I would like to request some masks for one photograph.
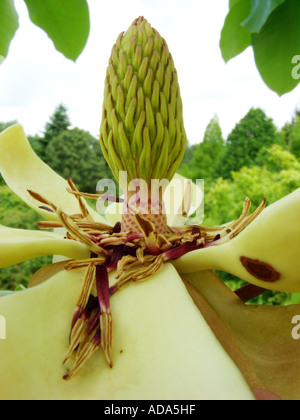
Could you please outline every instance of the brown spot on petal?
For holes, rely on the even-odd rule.
[[[241,262],[247,271],[256,278],[263,281],[268,282],[275,282],[279,280],[280,278],[280,273],[275,270],[271,265],[266,263],[262,261],[251,259],[247,257],[242,257],[240,258]]]

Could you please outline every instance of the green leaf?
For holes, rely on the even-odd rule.
[[[252,43],[255,57],[256,65],[264,81],[269,88],[281,95],[291,91],[299,84],[300,79],[295,77],[294,70],[296,63],[294,59],[300,52],[300,0],[288,0],[274,11],[265,24],[259,34],[252,34]]]
[[[249,14],[251,7],[251,0],[241,0],[236,2],[230,10],[226,18],[221,34],[220,46],[223,57],[226,63],[231,59],[239,54],[244,51],[247,47],[251,45],[251,35],[241,24]]]
[[[17,292],[18,291],[22,291],[26,290],[26,287],[25,287],[21,284],[17,286],[15,290]]]
[[[0,60],[0,64],[7,55],[10,43],[15,34],[16,30],[17,30],[19,25],[18,20],[18,15],[14,7],[13,0],[0,0]]]
[[[75,61],[81,53],[85,46],[88,38],[90,28],[89,11],[86,0],[69,0],[65,1],[57,0],[45,0],[41,1],[31,0],[25,0],[31,21],[46,32],[49,37],[53,42],[56,49],[62,53],[65,57]]]
[[[244,0],[229,0],[229,9],[233,8],[233,7],[239,2]]]
[[[254,33],[259,33],[263,26],[266,22],[273,11],[283,3],[287,0],[263,0],[265,1],[257,0],[252,0],[251,11],[250,15],[242,22],[242,26],[244,26],[249,32]]]

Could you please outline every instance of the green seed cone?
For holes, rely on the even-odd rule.
[[[102,119],[100,131],[100,142],[103,153],[116,178],[119,179],[119,171],[128,171],[128,181],[138,178],[150,183],[151,179],[172,179],[182,159],[186,145],[186,135],[183,122],[182,104],[177,74],[172,57],[165,41],[159,34],[144,18],[140,17],[134,21],[126,33],[120,34],[116,43],[113,47],[106,75]]]

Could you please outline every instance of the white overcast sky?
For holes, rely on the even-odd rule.
[[[15,0],[15,4],[20,16],[20,26],[11,44],[8,57],[0,66],[0,121],[18,120],[24,127],[27,134],[41,134],[48,119],[58,104],[63,103],[68,109],[72,125],[87,130],[97,138],[101,119],[102,97],[106,68],[112,46],[120,32],[127,29],[135,18],[142,15],[155,27],[167,41],[178,72],[184,109],[185,128],[191,145],[202,141],[205,128],[215,113],[219,118],[224,137],[226,137],[236,124],[248,111],[251,107],[261,107],[280,129],[286,121],[290,121],[296,107],[300,105],[300,86],[291,93],[280,97],[265,86],[256,68],[251,48],[225,65],[222,59],[219,44],[220,33],[228,10],[228,0],[89,0],[91,23],[91,30],[87,46],[75,64],[56,51],[45,33],[31,23],[22,0]]]

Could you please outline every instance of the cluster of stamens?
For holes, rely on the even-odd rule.
[[[226,225],[217,227],[194,226],[166,226],[165,233],[156,233],[154,224],[144,215],[137,213],[135,217],[139,232],[122,231],[121,223],[117,223],[114,227],[94,221],[84,201],[84,197],[99,199],[100,195],[92,195],[79,192],[71,179],[68,179],[69,188],[68,192],[74,195],[78,200],[81,214],[68,215],[42,196],[32,191],[28,191],[33,198],[43,205],[39,206],[50,212],[56,212],[59,221],[39,222],[39,227],[45,229],[62,227],[66,229],[66,239],[81,242],[90,250],[90,258],[85,260],[66,260],[65,270],[69,271],[84,268],[85,272],[72,321],[69,348],[65,358],[64,363],[74,355],[74,366],[65,374],[64,379],[68,380],[75,376],[96,350],[102,347],[107,364],[113,367],[113,321],[110,306],[110,298],[118,291],[132,282],[139,282],[147,279],[160,270],[166,262],[180,257],[189,252],[210,246],[217,246],[233,238],[237,235],[255,219],[265,206],[265,200],[252,215],[248,216],[250,208],[250,200],[246,198],[243,211],[239,219]],[[110,285],[109,280],[109,273],[115,271],[115,282]]]

